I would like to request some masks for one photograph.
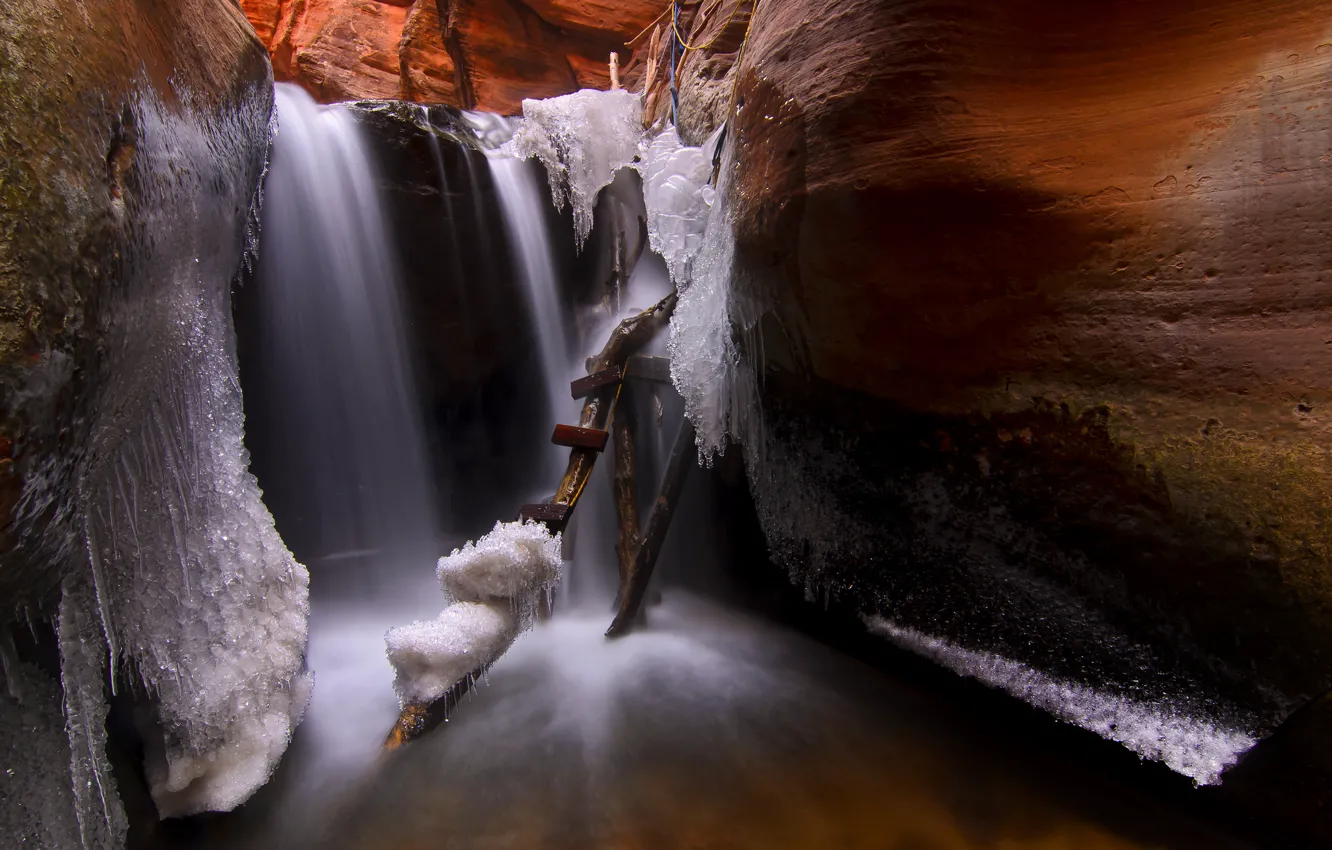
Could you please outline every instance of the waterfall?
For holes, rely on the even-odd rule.
[[[264,379],[272,394],[270,429],[295,480],[279,482],[309,507],[299,539],[312,549],[311,561],[432,546],[437,526],[430,467],[399,300],[399,276],[376,187],[375,171],[352,114],[342,107],[320,107],[296,85],[278,85],[279,132],[266,185],[260,260],[255,285],[260,287]]]
[[[547,405],[546,434],[554,427],[562,412],[573,410],[568,388],[570,377],[570,348],[565,328],[544,210],[545,206],[539,187],[535,165],[498,152],[491,152],[487,159],[501,202],[507,232],[536,334]],[[563,466],[562,453],[553,448],[542,453],[546,461],[539,468],[542,476],[551,480],[540,485],[553,489]]]

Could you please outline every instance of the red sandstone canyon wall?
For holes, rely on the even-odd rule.
[[[394,98],[516,114],[524,97],[550,97],[586,87],[609,87],[608,54],[616,50],[627,70],[634,56],[626,45],[665,10],[662,0],[306,0],[241,0],[241,6],[271,53],[276,79],[298,82],[323,102],[370,98]]]

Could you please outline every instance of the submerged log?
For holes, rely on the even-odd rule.
[[[622,585],[617,613],[606,633],[606,637],[619,637],[628,633],[637,619],[656,561],[666,537],[672,518],[690,468],[695,464],[695,428],[686,416],[682,423],[664,475],[661,491],[651,510],[641,544],[638,548],[627,576]]]
[[[635,451],[635,417],[631,399],[626,399],[625,405],[619,409],[612,425],[614,470],[613,487],[617,516],[617,542],[616,546],[620,594],[625,592],[639,544],[639,522],[637,506],[637,481]]]

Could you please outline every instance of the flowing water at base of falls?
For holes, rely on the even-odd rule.
[[[249,823],[188,846],[360,850],[442,847],[457,848],[905,848],[1083,850],[1238,847],[1123,780],[1136,769],[1106,745],[1089,748],[1082,735],[1008,708],[978,687],[946,695],[910,676],[890,676],[781,626],[687,593],[668,590],[664,603],[649,610],[650,627],[623,640],[606,641],[604,609],[566,613],[524,635],[440,730],[395,754],[373,757],[379,730],[393,708],[387,679],[362,679],[381,705],[366,711],[364,737],[324,738],[312,714],[278,776],[278,792],[303,765],[326,772],[323,784],[307,789],[302,805],[262,801]],[[354,658],[374,636],[352,630],[332,640]],[[361,671],[349,665],[338,675],[359,676]]]

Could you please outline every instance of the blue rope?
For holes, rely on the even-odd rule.
[[[671,34],[671,48],[670,82],[672,115],[672,122],[678,127],[678,92],[675,77],[675,69],[677,62],[677,52],[679,45],[678,33],[679,29],[679,0],[673,0],[672,12],[673,22]]]

